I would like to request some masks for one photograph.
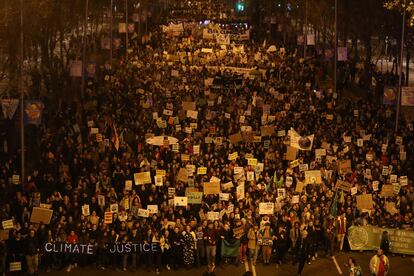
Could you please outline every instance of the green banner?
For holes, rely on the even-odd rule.
[[[222,240],[221,247],[221,253],[222,257],[234,257],[238,256],[240,249],[240,240],[236,240],[232,243],[227,242],[226,240]]]
[[[394,253],[407,254],[414,255],[414,231],[388,228],[383,228],[371,226],[353,226],[348,229],[348,240],[352,251],[353,250],[377,250],[380,246],[382,233],[387,230],[390,242],[390,251]]]

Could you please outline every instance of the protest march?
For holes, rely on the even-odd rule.
[[[345,250],[369,251],[381,249],[387,254],[414,255],[413,209],[414,205],[414,163],[413,122],[402,115],[398,132],[394,132],[395,106],[384,102],[382,94],[356,100],[346,96],[345,90],[366,68],[360,67],[352,77],[347,69],[356,65],[346,60],[341,62],[343,76],[341,90],[324,85],[330,62],[324,51],[311,45],[305,58],[297,45],[282,46],[252,39],[253,31],[248,24],[223,24],[190,22],[174,22],[158,27],[141,43],[130,43],[128,58],[119,57],[112,67],[102,65],[86,78],[84,99],[61,103],[55,113],[42,98],[25,102],[25,123],[34,129],[38,154],[25,179],[21,180],[18,155],[3,154],[0,160],[1,214],[2,227],[0,238],[1,273],[9,275],[23,271],[35,276],[41,271],[75,270],[79,267],[93,266],[99,269],[135,270],[140,267],[156,273],[201,266],[214,270],[215,266],[241,263],[286,265],[299,264],[299,273],[318,258],[330,258]],[[19,101],[1,100],[4,121],[19,116],[16,111]],[[79,76],[79,63],[73,62],[70,69],[72,78]],[[385,82],[395,85],[385,74]]]

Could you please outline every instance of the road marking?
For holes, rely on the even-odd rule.
[[[252,267],[253,276],[257,276],[255,267],[252,263],[251,267]]]
[[[342,271],[339,265],[338,264],[336,259],[334,255],[333,257],[333,260],[338,271],[340,275],[342,275]]]
[[[244,261],[245,267],[246,272],[249,271],[249,266],[247,258],[245,262]]]

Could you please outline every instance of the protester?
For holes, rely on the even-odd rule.
[[[371,273],[376,276],[383,276],[387,274],[389,270],[389,262],[388,258],[384,253],[382,249],[377,249],[377,254],[372,257],[369,264]]]
[[[348,259],[349,275],[350,276],[361,276],[363,275],[361,267],[358,265],[355,259],[351,257],[351,258]]]

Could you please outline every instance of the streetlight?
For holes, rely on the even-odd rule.
[[[306,58],[307,46],[307,32],[308,28],[307,30],[308,20],[308,0],[305,0],[305,23],[304,40],[304,59]]]
[[[25,138],[24,117],[24,93],[23,88],[24,84],[23,79],[23,73],[24,51],[24,33],[23,26],[24,28],[23,5],[23,0],[20,0],[20,49],[20,60],[21,58],[20,65],[20,107],[20,122],[21,156],[21,181],[22,187],[25,183]]]
[[[125,16],[126,32],[126,59],[128,59],[129,40],[129,36],[128,32],[129,34],[128,21],[128,0],[125,0]]]
[[[338,6],[337,0],[335,0],[335,10],[334,14],[335,20],[334,26],[335,36],[335,40],[334,45],[335,43],[334,58],[334,92],[337,97],[337,68],[338,50],[338,37],[337,28],[338,30],[337,21],[338,12],[337,14]]]
[[[402,87],[402,80],[403,60],[403,53],[404,47],[405,31],[406,11],[406,6],[407,0],[404,0],[403,9],[402,27],[400,51],[399,70],[399,81],[397,99],[397,109],[396,113],[395,132],[399,131],[398,130],[399,124],[399,118],[401,101]],[[408,66],[408,65],[409,64],[405,65]]]
[[[86,77],[86,42],[87,30],[89,7],[89,0],[86,0],[85,11],[85,16],[83,30],[83,37],[82,42],[83,46],[82,57],[82,71],[81,90],[81,97],[83,100],[85,95]]]
[[[112,71],[113,55],[113,0],[110,0],[110,63],[111,69]]]

